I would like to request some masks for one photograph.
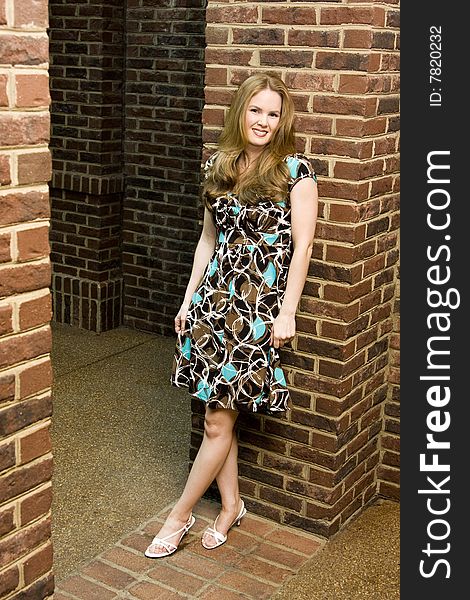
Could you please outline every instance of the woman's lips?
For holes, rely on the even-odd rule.
[[[259,137],[264,137],[269,132],[265,131],[259,130],[252,128],[252,130],[258,138]]]

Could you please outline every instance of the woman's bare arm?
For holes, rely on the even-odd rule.
[[[312,250],[318,210],[318,197],[317,186],[313,179],[305,178],[297,183],[293,188],[290,195],[291,207],[291,216],[293,247],[293,252],[289,268],[286,289],[278,317],[274,321],[271,336],[271,343],[276,348],[282,346],[285,340],[292,338],[295,334],[295,315],[307,276]]]
[[[181,333],[185,331],[187,313],[193,295],[200,283],[216,245],[216,230],[212,216],[209,210],[205,207],[203,227],[200,238],[195,250],[191,275],[186,290],[183,302],[175,318],[175,329],[176,333]]]

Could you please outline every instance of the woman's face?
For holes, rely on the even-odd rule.
[[[269,143],[280,122],[282,103],[282,98],[280,94],[269,89],[265,89],[255,94],[254,94],[248,103],[245,114],[245,129],[248,142],[247,146],[253,150],[260,150]]]

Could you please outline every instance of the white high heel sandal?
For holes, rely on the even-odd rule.
[[[151,558],[158,558],[168,556],[172,554],[176,551],[181,540],[184,536],[195,523],[195,517],[191,514],[186,524],[180,529],[162,538],[155,536],[145,552],[145,556]],[[165,550],[158,553],[151,552],[151,547],[160,545],[163,546]],[[173,537],[179,533],[181,533],[176,545],[168,541],[168,539]]]
[[[213,546],[209,546],[204,543],[204,539],[201,540],[203,547],[209,550],[214,549],[225,543],[227,539],[227,535],[223,534],[216,529],[216,525],[219,514],[215,519],[213,527],[210,527],[205,530],[203,536],[206,532],[215,539],[217,543]],[[236,524],[240,527],[240,522],[242,518],[247,512],[243,499],[242,501],[242,505],[239,513],[235,519],[231,524],[228,529],[227,534],[230,529]]]

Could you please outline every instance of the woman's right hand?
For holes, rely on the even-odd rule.
[[[189,304],[183,303],[180,308],[175,318],[175,329],[176,333],[182,333],[185,331],[187,315],[189,306]]]

